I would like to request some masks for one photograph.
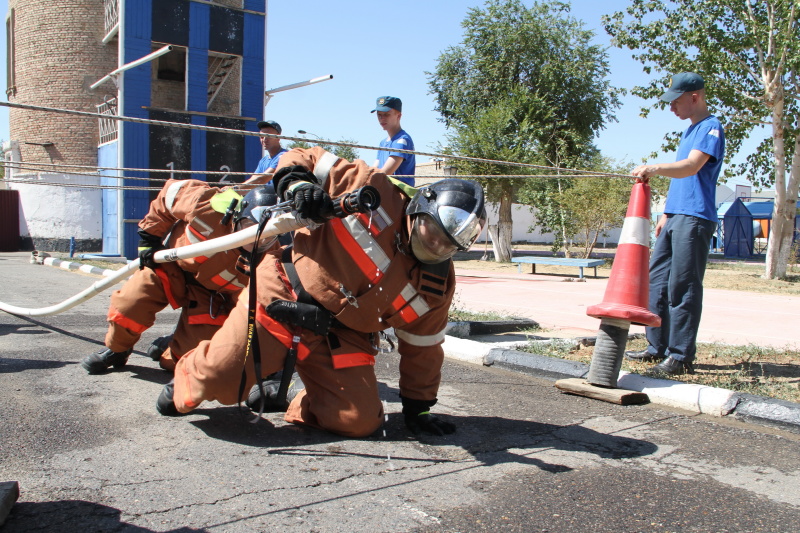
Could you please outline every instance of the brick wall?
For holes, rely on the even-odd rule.
[[[92,92],[87,87],[117,67],[117,38],[107,44],[101,43],[105,33],[103,0],[9,0],[9,9],[15,9],[15,89],[8,97],[9,102],[94,112],[105,96],[117,94],[115,86],[109,82]],[[47,163],[85,165],[96,165],[98,138],[98,119],[35,111],[10,109],[10,138],[20,142],[22,163]],[[53,143],[52,147],[24,143]]]

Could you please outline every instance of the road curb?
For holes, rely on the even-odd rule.
[[[19,496],[19,485],[17,481],[11,481],[9,482],[0,482],[0,526],[3,525],[14,504],[17,500]]]
[[[800,404],[736,392],[730,390],[670,380],[649,377],[622,371],[618,379],[618,388],[646,393],[651,403],[678,408],[691,412],[721,417],[730,417],[745,421],[778,427],[800,433]],[[500,347],[487,343],[447,335],[443,346],[446,357],[475,364],[499,367],[532,374],[554,381],[565,378],[581,378],[586,376],[589,366],[583,363],[538,355]]]
[[[47,253],[35,252],[32,255],[31,262],[35,264],[40,264],[60,268],[64,270],[77,271],[106,277],[117,273],[117,270],[105,269],[80,263],[65,261],[51,257]]]
[[[797,403],[746,394],[738,394],[738,403],[733,414],[735,418],[750,422],[756,422],[791,430],[796,432],[800,426],[800,407]]]

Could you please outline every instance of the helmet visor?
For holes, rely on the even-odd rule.
[[[444,229],[460,250],[466,250],[471,246],[481,233],[483,221],[474,214],[454,206],[443,205],[438,207],[438,214]]]
[[[414,219],[411,234],[411,248],[414,255],[418,260],[424,263],[433,264],[439,263],[448,259],[454,255],[458,249],[447,235],[433,218],[426,214],[418,214]]]

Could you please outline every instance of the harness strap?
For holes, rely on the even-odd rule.
[[[293,245],[289,245],[282,250],[281,261],[284,271],[288,278],[297,297],[297,301],[303,303],[311,304],[321,308],[323,308],[303,287],[293,263],[292,258]]]
[[[261,259],[261,255],[255,247],[252,252],[252,261],[250,267],[250,273],[248,299],[247,342],[243,367],[238,393],[238,397],[240,404],[245,393],[247,356],[252,353],[256,382],[259,388],[262,399],[258,416],[250,422],[254,423],[261,419],[264,408],[265,392],[261,375],[261,357],[258,336],[256,330],[256,313],[258,308],[256,274],[257,266]],[[258,227],[254,242],[258,241],[269,217],[269,211],[264,211]]]

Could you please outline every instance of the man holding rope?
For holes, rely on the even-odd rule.
[[[646,327],[648,349],[638,352],[625,352],[628,359],[642,361],[662,361],[651,369],[652,373],[673,374],[693,373],[692,363],[696,354],[696,339],[702,310],[703,282],[711,239],[715,231],[717,218],[715,197],[716,185],[723,161],[725,144],[724,130],[719,120],[709,112],[706,102],[703,77],[695,73],[685,72],[673,76],[670,87],[661,98],[681,120],[689,119],[692,123],[682,135],[675,162],[643,165],[634,169],[631,174],[644,181],[655,175],[672,177],[664,211],[655,228],[656,242],[650,261],[649,296],[649,310],[661,317],[661,327]]]

